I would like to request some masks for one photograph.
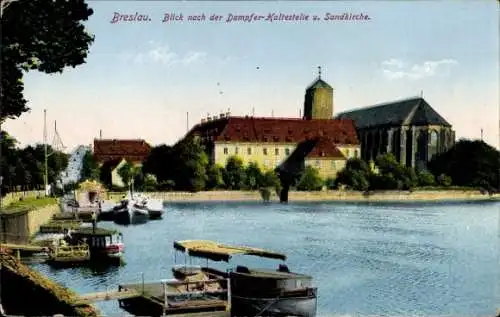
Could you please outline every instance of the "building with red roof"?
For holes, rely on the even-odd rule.
[[[238,156],[245,163],[255,162],[265,169],[275,169],[284,163],[296,150],[301,143],[307,143],[307,151],[301,154],[301,158],[306,165],[311,165],[317,168],[323,177],[334,177],[345,165],[346,159],[360,156],[360,146],[354,120],[333,119],[333,88],[319,77],[306,90],[304,106],[304,118],[290,118],[256,117],[252,116],[238,117],[232,116],[228,113],[204,119],[188,132],[188,136],[194,136],[199,137],[212,161],[224,166],[230,156]]]
[[[123,182],[118,172],[121,166],[128,162],[135,165],[141,165],[143,161],[147,158],[151,150],[151,146],[145,141],[141,139],[94,139],[93,152],[94,157],[100,166],[106,164],[110,171],[111,183],[116,186],[121,187],[127,186]]]

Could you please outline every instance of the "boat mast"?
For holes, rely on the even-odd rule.
[[[44,110],[44,130],[43,134],[44,146],[44,151],[45,163],[44,161],[45,166],[44,181],[45,195],[48,196],[48,162],[47,143],[47,133],[46,118],[46,114],[47,110],[45,108]]]

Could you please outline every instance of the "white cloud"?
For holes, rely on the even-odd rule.
[[[131,60],[136,63],[140,64],[149,63],[154,63],[159,64],[164,66],[183,65],[191,65],[191,64],[204,62],[207,55],[205,52],[194,51],[190,51],[184,54],[180,54],[171,50],[169,46],[159,43],[154,42],[150,42],[151,48],[144,52],[140,52],[134,55],[133,57],[130,53],[125,55],[127,60]]]
[[[398,79],[407,78],[417,80],[422,78],[435,76],[441,73],[449,71],[450,67],[458,64],[457,60],[449,59],[445,59],[434,61],[426,61],[420,64],[410,65],[401,60],[395,58],[382,62],[382,70],[385,76],[389,79]]]

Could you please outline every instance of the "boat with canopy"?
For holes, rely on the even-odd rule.
[[[244,266],[238,266],[225,272],[208,267],[208,260],[229,262],[234,255],[246,255],[285,261],[287,258],[285,254],[258,248],[228,245],[206,240],[185,240],[174,242],[174,249],[183,253],[188,256],[207,259],[207,267],[187,265],[187,259],[185,265],[175,265],[172,270],[175,278],[181,280],[201,279],[205,281],[223,278],[227,280],[227,296],[232,316],[302,316],[307,317],[316,316],[317,296],[317,288],[312,286],[312,276],[291,272],[285,264],[280,264],[276,270],[256,269],[251,269]]]

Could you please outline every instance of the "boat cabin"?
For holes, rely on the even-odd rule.
[[[114,230],[110,230],[101,228],[94,228],[89,227],[85,228],[79,228],[70,234],[73,242],[78,243],[85,243],[89,246],[91,253],[97,253],[115,246],[120,249],[123,249],[123,236],[121,233]]]

